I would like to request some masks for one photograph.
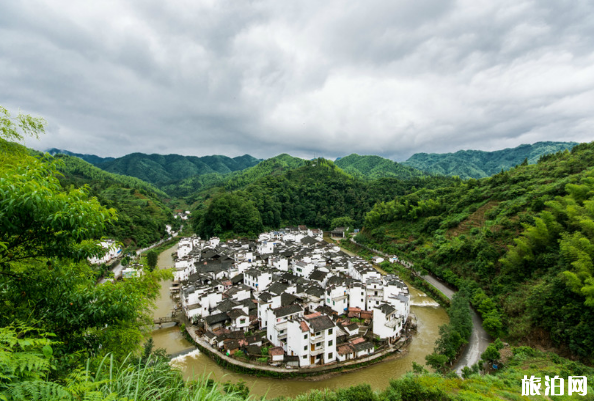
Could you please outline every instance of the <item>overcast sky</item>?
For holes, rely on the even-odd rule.
[[[495,150],[540,141],[592,141],[594,129],[594,2],[590,0],[486,0],[244,1],[148,0],[128,1],[21,0],[0,2],[0,104],[14,112],[19,110],[46,118],[48,125],[47,134],[39,141],[27,141],[28,145],[42,150],[54,147],[104,156],[119,156],[134,152],[193,155],[224,154],[232,157],[248,153],[261,159],[285,152],[302,157],[322,156],[331,158],[352,153],[379,155],[401,161],[418,152],[448,152],[463,149]]]

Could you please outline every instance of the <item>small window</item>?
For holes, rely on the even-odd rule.
[[[330,360],[333,359],[333,353],[329,353],[328,355],[328,359]]]
[[[302,350],[307,351],[307,346],[304,346],[304,349]]]
[[[320,332],[317,332],[316,334],[315,332],[315,336],[319,336],[320,334]]]
[[[302,358],[302,359],[306,359],[307,357],[307,355],[303,355]]]
[[[308,334],[305,334],[304,337],[304,339],[307,339],[308,338]]]
[[[328,346],[332,346],[333,344],[333,340],[331,340],[328,342]]]
[[[333,330],[331,327],[328,331],[329,336],[330,335],[333,334]]]

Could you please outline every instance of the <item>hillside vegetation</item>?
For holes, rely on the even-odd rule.
[[[58,168],[63,175],[58,178],[64,187],[73,186],[77,188],[87,186],[90,195],[96,197],[101,205],[109,208],[113,208],[117,211],[118,219],[106,227],[105,235],[123,242],[127,245],[144,247],[166,236],[165,225],[169,223],[173,225],[177,223],[172,217],[172,212],[165,204],[166,194],[152,185],[137,178],[108,173],[76,157],[56,154],[56,159],[62,162]]]
[[[572,142],[538,142],[531,145],[521,145],[517,147],[490,152],[475,150],[461,150],[455,153],[435,154],[419,153],[415,154],[401,164],[434,174],[453,176],[458,176],[464,179],[488,177],[511,168],[522,163],[527,160],[528,164],[535,164],[541,156],[572,148],[578,143]]]
[[[194,176],[214,173],[221,174],[226,174],[251,167],[257,164],[259,160],[249,155],[232,158],[225,156],[217,155],[200,157],[190,156],[183,156],[174,154],[168,155],[134,153],[116,159],[98,164],[97,166],[108,172],[136,177],[153,184],[159,186]]]
[[[335,164],[346,172],[355,177],[370,179],[375,179],[388,177],[392,177],[400,179],[407,179],[427,175],[427,173],[411,167],[377,156],[369,155],[361,156],[357,154],[350,155],[336,160]]]
[[[362,226],[366,212],[377,202],[393,199],[397,195],[403,195],[420,187],[433,188],[437,186],[452,184],[460,179],[448,177],[417,177],[407,180],[401,180],[394,178],[384,178],[371,181],[355,178],[346,173],[329,160],[320,158],[313,161],[305,161],[305,166],[295,169],[290,169],[280,174],[269,174],[255,181],[241,190],[215,194],[208,204],[194,213],[196,231],[202,236],[220,235],[255,234],[263,228],[274,229],[282,226],[303,224],[324,229],[334,228],[332,222],[338,220],[352,228]],[[245,225],[232,218],[234,209],[232,205],[242,205],[243,215],[250,216],[251,225]]]
[[[65,155],[77,157],[91,164],[96,165],[101,164],[99,163],[108,162],[116,159],[113,157],[102,157],[91,154],[83,154],[71,152],[67,150],[60,149],[52,148],[46,151],[46,152],[52,155],[62,154]]]
[[[388,252],[399,254],[457,287],[470,289],[473,303],[484,318],[484,326],[492,336],[505,336],[512,341],[557,347],[590,363],[594,362],[594,244],[594,144],[578,144],[572,150],[542,157],[536,165],[523,165],[485,179],[461,181],[435,189],[424,189],[377,204],[366,216],[364,233],[358,236],[358,241],[370,243]]]
[[[282,154],[272,158],[262,161],[254,166],[227,174],[208,174],[195,176],[163,186],[163,189],[173,196],[182,197],[189,197],[188,203],[193,203],[200,199],[206,198],[222,189],[229,190],[241,189],[251,184],[264,177],[277,175],[281,174],[285,171],[297,168],[305,165],[306,161],[286,154]]]

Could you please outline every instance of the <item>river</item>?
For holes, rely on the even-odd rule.
[[[435,340],[438,336],[438,327],[449,321],[446,311],[425,294],[409,285],[411,297],[411,312],[417,316],[418,330],[411,343],[407,353],[399,358],[388,359],[374,365],[349,373],[344,373],[319,380],[314,379],[287,379],[257,378],[253,376],[238,374],[222,368],[209,358],[197,351],[175,358],[172,362],[180,368],[186,378],[205,375],[219,382],[244,380],[249,387],[252,393],[259,396],[265,395],[269,398],[283,396],[292,397],[313,389],[333,389],[360,384],[369,384],[376,390],[385,389],[391,379],[401,376],[412,368],[412,362],[425,364],[425,356],[433,351]],[[166,349],[168,353],[174,355],[187,352],[194,347],[182,337],[178,327],[170,327],[154,331],[152,335],[156,347]],[[168,294],[171,281],[162,282],[160,298],[156,301],[155,317],[169,316],[174,303]],[[158,268],[168,268],[174,265],[170,254],[176,251],[177,245],[159,254]]]

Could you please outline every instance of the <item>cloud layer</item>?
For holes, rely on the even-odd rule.
[[[241,155],[247,153],[263,158],[284,152],[303,157],[375,154],[402,160],[417,152],[447,152],[465,148],[492,150],[545,140],[591,141],[594,124],[594,3],[588,0],[556,1],[505,0],[325,1],[155,1],[151,0],[86,2],[29,0],[0,4],[0,104],[14,111],[20,110],[45,117],[49,121],[48,134],[40,141],[27,143],[39,149],[55,147],[113,157],[132,152]]]

